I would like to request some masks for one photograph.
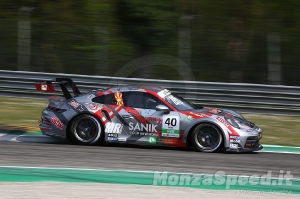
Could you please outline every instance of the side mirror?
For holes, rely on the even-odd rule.
[[[169,108],[164,105],[158,105],[155,107],[156,111],[163,111],[164,114],[169,114],[170,112]]]

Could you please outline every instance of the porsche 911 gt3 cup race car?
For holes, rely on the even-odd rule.
[[[64,97],[52,96],[49,97],[49,105],[42,112],[42,116],[39,127],[44,135],[57,137],[72,141],[73,143],[87,145],[94,145],[106,142],[110,142],[145,145],[184,147],[194,147],[198,150],[204,152],[213,152],[220,149],[224,151],[243,152],[257,151],[263,148],[259,141],[262,137],[262,129],[245,119],[240,113],[231,110],[206,107],[201,107],[188,101],[166,89],[157,86],[145,85],[128,85],[96,90],[82,94],[71,78],[56,78],[56,80],[36,84],[36,89],[40,91],[51,92],[56,92],[55,85],[59,85],[63,93]],[[67,88],[68,85],[73,89],[73,95]]]

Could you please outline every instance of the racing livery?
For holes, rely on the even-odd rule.
[[[259,141],[262,137],[262,129],[247,120],[238,112],[231,110],[199,106],[192,103],[166,89],[156,86],[138,84],[132,85],[120,86],[104,89],[95,90],[82,94],[73,81],[69,78],[56,78],[56,81],[48,81],[36,84],[36,89],[40,91],[51,92],[56,92],[55,85],[59,85],[64,95],[63,97],[53,96],[49,97],[49,106],[42,111],[42,116],[39,127],[44,135],[53,136],[72,141],[73,143],[87,145],[94,145],[106,142],[111,142],[144,145],[153,145],[181,147],[194,147],[198,150],[204,152],[213,152],[218,150],[238,152],[244,152],[257,151],[263,148]],[[71,86],[73,94],[66,87]]]

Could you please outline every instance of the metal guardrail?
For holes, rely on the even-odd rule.
[[[49,97],[49,93],[35,91],[35,83],[42,81],[51,80],[57,77],[71,77],[82,93],[103,88],[119,85],[140,83],[145,84],[157,85],[168,89],[197,104],[231,109],[246,113],[259,113],[277,115],[283,115],[300,116],[300,88],[292,86],[234,83],[207,82],[193,81],[184,81],[164,80],[150,79],[130,78],[118,77],[96,76],[90,76],[69,74],[45,73],[22,71],[12,71],[0,70],[0,96],[22,97],[33,98],[41,98],[45,99]],[[63,95],[59,89],[57,93],[51,93],[51,95]]]

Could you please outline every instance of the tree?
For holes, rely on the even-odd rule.
[[[137,0],[116,0],[116,13],[117,23],[119,30],[119,34],[129,39],[131,43],[135,45],[137,52],[137,57],[148,55],[152,50],[159,46],[165,45],[170,39],[177,31],[175,28],[177,19],[175,17],[175,2],[168,0],[155,0],[151,1]],[[154,74],[151,68],[147,68],[147,71],[140,73],[140,77],[150,77]]]

